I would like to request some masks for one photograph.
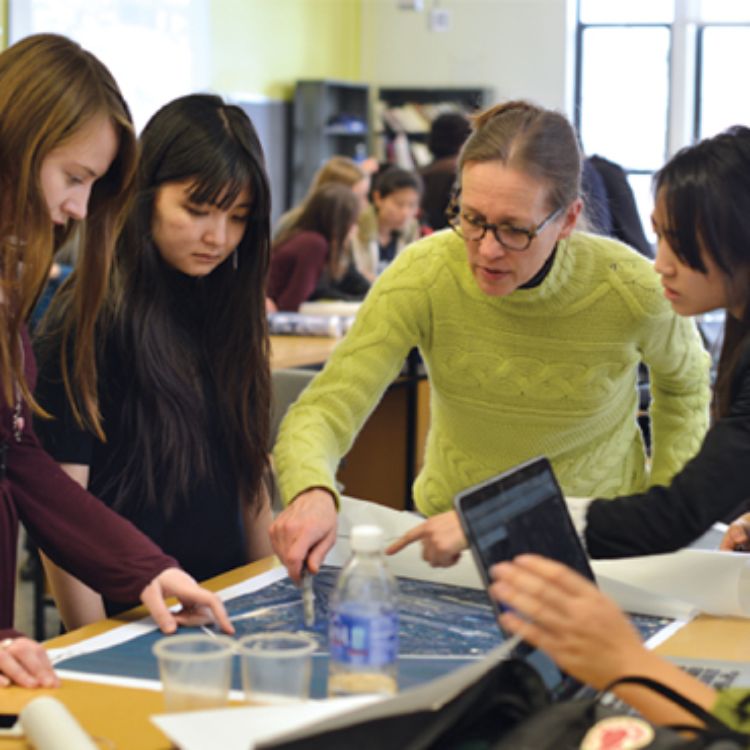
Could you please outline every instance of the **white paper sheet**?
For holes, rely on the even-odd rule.
[[[654,597],[663,597],[667,606],[671,606],[677,601],[702,612],[719,616],[731,616],[750,617],[750,554],[687,548],[674,553],[615,560],[594,561],[593,566],[595,573],[607,591],[607,581],[623,582],[633,589],[644,591],[644,600],[655,601]],[[639,611],[636,601],[629,609]]]
[[[284,731],[297,730],[341,713],[354,710],[378,699],[371,696],[323,701],[309,701],[291,706],[257,706],[152,716],[151,720],[180,750],[254,750],[258,742],[271,740],[280,734],[279,727],[285,727]]]

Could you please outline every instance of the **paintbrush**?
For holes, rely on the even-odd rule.
[[[315,596],[313,584],[313,575],[305,565],[302,574],[302,597],[303,603],[304,623],[306,627],[313,627],[315,623]]]

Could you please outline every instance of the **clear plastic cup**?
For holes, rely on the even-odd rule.
[[[228,637],[203,634],[184,634],[164,637],[155,643],[152,649],[158,661],[167,712],[196,710],[227,706],[232,674],[232,660],[236,650],[235,642]]]
[[[262,702],[273,703],[304,700],[309,697],[312,671],[312,655],[318,645],[314,637],[305,633],[278,632],[253,634],[243,637],[238,643],[245,699],[251,702]]]

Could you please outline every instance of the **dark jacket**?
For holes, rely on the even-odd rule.
[[[596,500],[588,507],[585,540],[589,552],[593,558],[613,558],[669,552],[684,547],[702,534],[716,521],[735,517],[747,509],[750,498],[750,342],[746,342],[736,367],[732,384],[730,412],[710,428],[698,453],[674,478],[668,487],[654,486],[644,493],[610,500]]]
[[[653,259],[654,253],[652,248],[645,235],[633,193],[624,170],[619,165],[595,154],[587,159],[596,169],[604,181],[608,199],[611,222],[611,236],[620,240],[637,250],[643,255]]]

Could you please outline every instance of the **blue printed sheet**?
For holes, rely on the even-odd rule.
[[[399,688],[404,689],[441,675],[480,657],[503,641],[485,591],[465,587],[401,577],[399,581]],[[300,591],[280,568],[271,572],[266,585],[230,596],[224,603],[236,629],[235,639],[251,633],[267,631],[305,631],[313,633],[320,644],[314,658],[312,697],[325,697],[328,653],[327,627],[329,598],[335,584],[338,568],[325,566],[314,580],[316,619],[313,628],[305,628]],[[80,679],[119,678],[146,682],[143,687],[158,686],[158,667],[151,648],[163,636],[157,629],[150,629],[124,641],[92,652],[60,659],[55,666],[63,675]],[[633,620],[646,639],[670,625],[671,619],[638,615]],[[236,664],[233,687],[240,690],[239,668]],[[200,632],[200,628],[180,628],[185,632]]]
[[[410,579],[399,579],[400,634],[399,685],[401,689],[432,679],[480,657],[499,644],[502,639],[494,620],[493,611],[483,591]],[[326,567],[314,579],[316,617],[314,628],[305,628],[300,590],[285,576],[260,589],[230,598],[224,603],[236,629],[235,639],[257,631],[311,631],[320,645],[314,657],[312,697],[325,697],[328,653],[327,626],[328,603],[338,572],[338,568]],[[58,661],[55,668],[70,676],[97,675],[155,681],[159,679],[156,660],[152,653],[153,646],[163,635],[154,630],[103,649]],[[235,669],[233,687],[240,689],[239,669]],[[185,632],[200,632],[200,628],[180,628]]]

